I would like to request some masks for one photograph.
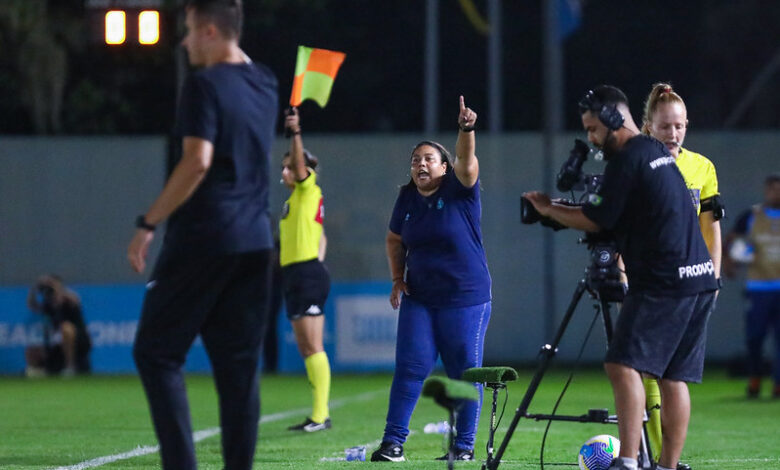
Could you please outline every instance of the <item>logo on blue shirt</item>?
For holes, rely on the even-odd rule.
[[[444,206],[444,202],[442,198],[440,197],[437,202],[436,208],[438,209],[436,210],[441,210]]]
[[[405,214],[404,221],[408,221],[410,218],[410,213],[406,212],[408,213]]]

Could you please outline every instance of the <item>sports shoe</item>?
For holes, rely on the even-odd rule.
[[[691,466],[687,464],[682,462],[678,462],[676,469],[677,470],[692,470]]]
[[[386,441],[381,443],[380,447],[372,453],[370,461],[375,462],[384,461],[397,462],[405,461],[405,459],[402,445]]]
[[[625,463],[622,457],[618,457],[613,459],[609,467],[608,466],[608,470],[629,470],[629,468]]]
[[[457,447],[454,451],[454,461],[474,461],[474,450],[459,449]],[[435,459],[438,460],[444,460],[444,461],[448,460],[449,453],[447,453],[442,456]]]
[[[296,425],[291,426],[286,429],[293,431],[313,432],[330,429],[332,426],[330,418],[326,418],[325,422],[319,423],[315,422],[310,418],[307,417],[303,423]]]

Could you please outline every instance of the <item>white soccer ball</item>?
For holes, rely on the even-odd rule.
[[[612,435],[597,435],[587,440],[581,447],[578,454],[578,462],[580,470],[606,470],[609,468],[611,461],[619,455],[620,445],[620,441]]]

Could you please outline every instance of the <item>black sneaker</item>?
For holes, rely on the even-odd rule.
[[[402,445],[389,442],[382,442],[379,448],[372,453],[370,461],[375,462],[384,461],[397,462],[403,462],[405,459]]]
[[[677,470],[692,470],[691,466],[687,464],[682,462],[678,462],[676,469]]]
[[[457,449],[457,447],[454,452],[454,461],[474,461],[474,450]],[[440,460],[447,461],[448,459],[449,453],[447,453],[442,456],[435,459]]]
[[[307,417],[303,423],[296,425],[291,426],[286,429],[292,431],[315,432],[332,428],[331,419],[327,417],[324,422],[320,423],[315,422],[310,418]]]

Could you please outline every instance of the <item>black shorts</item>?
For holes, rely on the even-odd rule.
[[[625,298],[605,360],[607,362],[624,364],[637,370],[660,378],[690,382],[701,382],[705,350],[707,322],[714,305],[714,292],[706,292],[691,296],[676,298],[643,293],[634,293],[630,292]]]
[[[282,272],[287,318],[292,321],[299,319],[305,316],[315,316],[324,314],[324,306],[330,290],[330,276],[324,264],[315,258],[314,260],[295,263],[282,267]]]

